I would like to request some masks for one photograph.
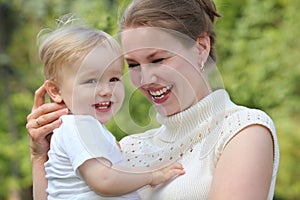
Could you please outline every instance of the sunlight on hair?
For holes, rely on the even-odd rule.
[[[67,14],[66,14],[62,16],[57,19],[56,18],[57,26],[59,27],[67,25],[75,24],[73,23],[75,22],[81,21],[81,19],[76,17],[77,16],[73,13],[69,13]]]

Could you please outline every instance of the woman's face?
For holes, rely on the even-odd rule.
[[[191,45],[185,45],[183,41],[171,34],[156,28],[131,28],[125,30],[121,36],[126,61],[129,67],[129,74],[133,83],[154,105],[157,111],[162,115],[169,116],[182,111],[192,106],[209,93],[208,85],[203,78],[200,68],[200,64],[203,59],[205,63],[206,59],[202,54],[203,49],[199,47],[196,42],[187,41]]]

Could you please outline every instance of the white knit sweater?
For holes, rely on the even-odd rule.
[[[274,160],[273,175],[269,193],[269,200],[273,197],[279,160],[279,149],[275,129],[271,118],[263,112],[259,110],[238,106],[231,102],[230,98],[225,90],[217,90],[190,108],[182,112],[167,118],[158,114],[157,118],[158,122],[162,124],[160,128],[147,131],[145,133],[128,136],[121,140],[121,144],[126,161],[129,166],[144,166],[163,165],[174,161],[178,161],[183,164],[186,174],[177,178],[169,183],[154,187],[144,187],[139,192],[141,199],[178,200],[176,199],[201,200],[209,199],[209,193],[215,167],[226,145],[239,131],[248,126],[254,124],[259,124],[269,129],[272,134],[274,143]]]

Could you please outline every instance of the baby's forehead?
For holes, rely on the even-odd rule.
[[[123,56],[119,54],[121,52],[117,52],[112,49],[101,46],[97,46],[88,53],[83,59],[79,67],[79,71],[77,71],[81,74],[92,74],[96,75],[105,73],[109,72],[114,73],[122,73],[124,65]]]
[[[81,63],[81,66],[89,66],[98,65],[105,66],[109,66],[113,64],[118,62],[122,62],[122,56],[120,51],[116,51],[113,49],[109,47],[101,46],[97,46],[87,53],[87,54],[83,59]]]

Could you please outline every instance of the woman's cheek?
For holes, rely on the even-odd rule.
[[[131,80],[131,81],[136,88],[139,88],[141,85],[141,77],[139,73],[139,72],[132,70],[129,69],[129,76]]]

